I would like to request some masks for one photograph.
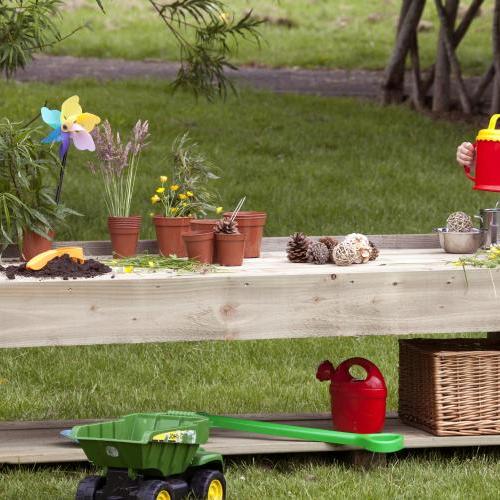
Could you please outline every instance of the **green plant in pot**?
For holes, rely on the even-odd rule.
[[[81,215],[54,200],[54,183],[61,164],[58,156],[49,150],[40,142],[41,131],[38,127],[21,125],[4,118],[0,123],[0,249],[2,253],[9,244],[17,244],[23,257],[27,260],[42,252],[50,249],[55,229],[64,222],[68,215]]]
[[[203,233],[212,233],[216,220],[212,219],[200,219],[210,212],[221,213],[223,207],[216,207],[217,195],[211,185],[211,181],[219,178],[214,172],[214,168],[198,150],[197,145],[189,140],[187,133],[175,140],[172,147],[171,166],[171,177],[165,175],[160,177],[160,184],[151,198],[152,204],[161,208],[161,213],[153,216],[158,243],[159,253],[166,256],[173,255],[180,257],[188,256],[182,235],[192,232]],[[197,230],[191,231],[191,221],[197,221],[206,220],[205,226],[201,225]]]
[[[111,239],[114,258],[132,257],[136,254],[142,217],[138,215],[131,215],[131,206],[135,185],[136,177],[142,151],[147,145],[149,125],[147,121],[137,121],[130,134],[128,142],[123,143],[118,133],[114,134],[107,119],[103,125],[95,129],[93,133],[96,149],[97,162],[88,165],[92,173],[99,176],[102,182],[103,194],[108,213],[108,227]]]

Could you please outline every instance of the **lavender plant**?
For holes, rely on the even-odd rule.
[[[104,198],[109,216],[122,217],[130,216],[131,203],[134,190],[136,177],[142,150],[148,145],[147,140],[149,136],[149,122],[138,120],[131,132],[129,139],[126,143],[122,142],[119,132],[113,133],[110,123],[106,120],[101,127],[94,129],[93,136],[96,148],[97,163],[89,162],[88,166],[92,173],[101,176],[104,192]]]

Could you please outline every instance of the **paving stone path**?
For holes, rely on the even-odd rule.
[[[254,67],[243,67],[236,71],[231,71],[233,77],[242,84],[256,88],[269,90],[280,93],[285,92],[330,96],[345,96],[375,98],[379,95],[382,72],[378,71],[323,69],[312,70],[287,68],[281,69]],[[20,81],[32,81],[55,82],[70,78],[89,77],[104,80],[139,78],[148,78],[173,79],[178,68],[176,63],[160,61],[138,61],[114,59],[80,58],[68,56],[39,56],[26,70],[17,72],[16,79]]]

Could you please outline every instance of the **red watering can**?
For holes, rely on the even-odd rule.
[[[500,192],[500,130],[496,129],[497,120],[500,118],[500,114],[494,114],[491,118],[487,129],[480,130],[477,136],[474,146],[476,150],[476,157],[475,178],[470,173],[470,167],[464,166],[466,176],[475,183],[473,189],[489,191]]]
[[[377,366],[368,360],[363,358],[356,357],[345,360],[335,369],[330,361],[325,361],[318,367],[316,378],[321,381],[331,380],[330,388],[332,419],[334,428],[340,431],[365,434],[377,433],[383,430],[385,421],[387,390],[384,378]],[[366,379],[362,380],[353,377],[349,371],[352,366],[361,366],[367,373]]]

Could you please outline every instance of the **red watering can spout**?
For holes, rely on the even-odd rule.
[[[333,365],[330,361],[326,360],[325,359],[319,366],[316,373],[316,378],[320,381],[327,381],[331,380],[335,371],[335,369]]]

